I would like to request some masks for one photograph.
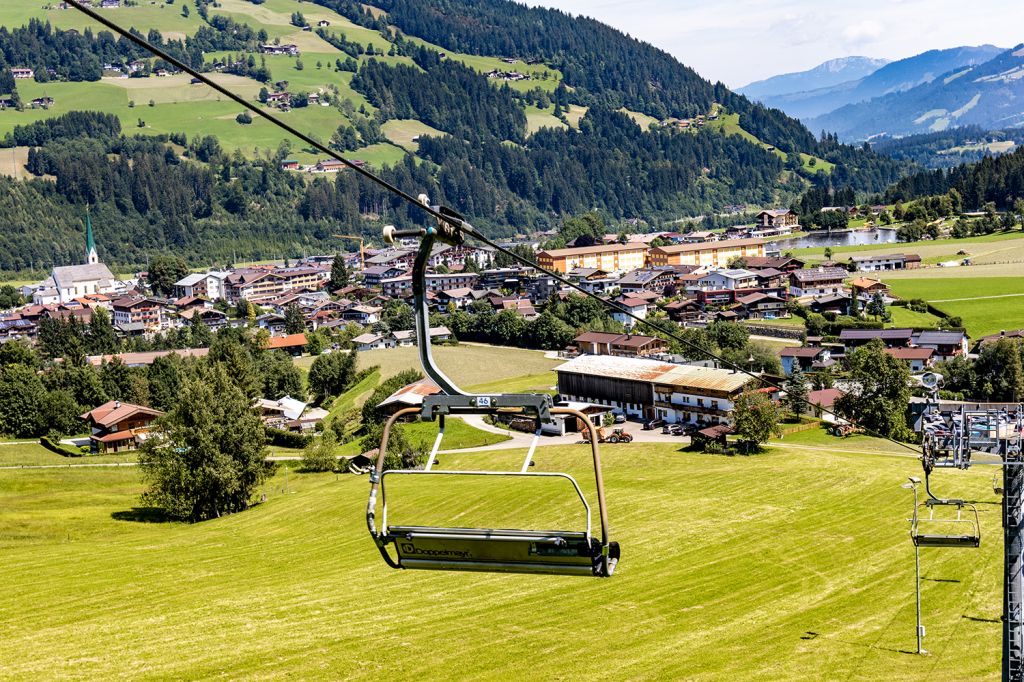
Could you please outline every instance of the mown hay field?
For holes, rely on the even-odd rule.
[[[942,474],[936,489],[978,502],[985,536],[979,550],[925,550],[922,557],[927,657],[914,656],[913,551],[907,534],[911,495],[899,485],[920,471],[917,461],[862,438],[839,443],[814,433],[754,457],[728,457],[678,452],[675,445],[610,445],[603,454],[613,536],[624,548],[619,571],[610,579],[394,571],[384,566],[363,524],[368,479],[335,474],[280,475],[265,486],[266,502],[243,513],[196,525],[152,522],[153,516],[134,510],[141,487],[136,469],[0,470],[0,584],[0,677],[8,679],[195,678],[410,679],[991,680],[999,673],[1001,554],[998,505],[986,470]],[[578,524],[581,512],[565,490],[467,479],[443,484],[393,487],[390,508],[395,520],[419,523]],[[542,448],[536,456],[540,470],[566,469],[591,491],[587,451],[581,446]],[[517,467],[521,452],[445,456],[445,467]]]

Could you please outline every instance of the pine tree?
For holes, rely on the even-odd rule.
[[[794,415],[799,415],[804,413],[807,409],[808,389],[803,373],[796,361],[794,361],[793,370],[791,375],[785,385],[787,406]]]
[[[337,254],[333,260],[332,265],[329,283],[329,290],[333,292],[343,288],[349,284],[349,272],[342,254]]]
[[[223,367],[214,363],[198,376],[183,382],[178,401],[143,445],[139,454],[139,463],[146,490],[141,497],[145,505],[162,508],[169,517],[195,522],[247,509],[257,488],[267,479],[273,467],[265,459],[266,438],[263,425],[251,405],[251,401],[232,381]]]
[[[296,334],[303,333],[306,329],[305,318],[300,307],[297,304],[293,303],[286,307],[285,316],[285,330],[287,334]]]
[[[114,331],[109,312],[103,308],[95,308],[92,313],[92,317],[88,326],[87,347],[90,354],[98,355],[113,354],[117,352],[119,344]]]

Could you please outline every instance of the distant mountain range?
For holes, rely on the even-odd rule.
[[[776,97],[798,93],[808,93],[812,91],[828,88],[867,77],[890,62],[886,59],[877,59],[860,56],[851,56],[827,61],[807,71],[784,74],[755,82],[738,89],[737,92],[753,99],[762,101],[767,104]]]
[[[912,88],[843,107],[824,115],[806,121],[812,129],[826,129],[837,133],[845,140],[864,140],[884,135],[895,136],[942,131],[956,126],[975,125],[988,130],[1024,127],[1024,43],[982,63],[962,66],[943,73],[928,82]]]
[[[845,110],[842,116],[839,111],[877,98],[897,96],[931,84],[941,76],[984,64],[1006,53],[1006,49],[990,45],[929,51],[912,57],[888,63],[863,76],[814,89],[792,90],[794,85],[817,82],[821,77],[820,70],[828,71],[834,60],[801,74],[789,74],[750,85],[739,90],[771,107],[778,108],[804,121],[813,130],[824,129],[837,132],[845,139],[860,139],[880,134],[901,134],[888,129],[891,122],[878,114],[874,125],[866,125],[847,119],[847,114],[859,120],[862,114]],[[854,56],[850,69],[864,68],[869,60]],[[911,125],[904,130],[916,132],[929,131],[928,126]],[[940,106],[935,108],[955,111],[971,98],[954,106]],[[929,111],[921,110],[912,121]],[[840,64],[839,74],[845,70]]]

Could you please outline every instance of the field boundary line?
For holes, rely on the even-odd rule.
[[[963,302],[981,300],[999,299],[1003,298],[1018,297],[1024,297],[1024,293],[1014,293],[1012,294],[1008,294],[984,296],[966,298],[946,299],[938,299],[930,301],[930,303]]]

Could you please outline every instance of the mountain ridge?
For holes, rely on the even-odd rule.
[[[860,56],[851,56],[828,60],[810,69],[782,74],[752,82],[734,91],[756,100],[769,97],[808,92],[834,86],[865,78],[893,60]]]
[[[767,106],[777,108],[802,121],[811,123],[812,129],[818,129],[812,119],[835,111],[844,106],[868,101],[872,99],[919,86],[955,69],[980,64],[995,57],[1006,49],[987,44],[979,46],[962,46],[953,48],[929,50],[907,58],[890,62],[862,78],[804,92],[779,93],[762,97],[760,101]]]
[[[847,105],[829,113],[809,120],[807,124],[837,132],[842,139],[855,141],[869,139],[883,135],[898,136],[942,131],[955,126],[976,125],[988,130],[1024,126],[1024,43],[1000,53],[984,63],[955,68],[927,82],[903,91],[894,92],[859,103]]]

